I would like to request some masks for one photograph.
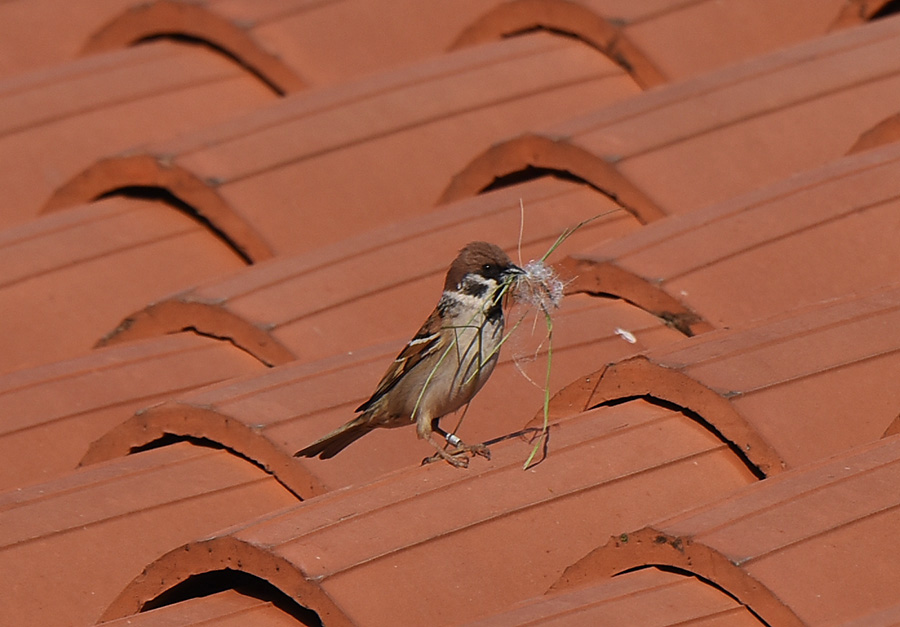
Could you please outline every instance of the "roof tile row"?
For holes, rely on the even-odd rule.
[[[890,624],[900,608],[892,595],[898,416],[898,274],[895,146],[898,19],[821,34],[891,13],[893,2],[714,0],[469,1],[442,8],[377,0],[244,2],[98,1],[77,15],[57,0],[11,0],[0,7],[15,32],[0,38],[0,74],[28,69],[91,52],[94,56],[0,81],[0,109],[9,111],[0,141],[11,197],[0,239],[0,303],[9,322],[0,379],[1,520],[0,601],[17,623],[206,624],[478,623]],[[347,418],[436,299],[445,262],[469,239],[492,239],[513,253],[523,213],[523,257],[539,257],[563,229],[598,213],[555,253],[570,293],[554,318],[549,440],[538,440],[549,346],[541,322],[526,317],[507,344],[501,364],[459,428],[468,441],[487,440],[495,454],[464,472],[442,465],[416,466],[426,451],[408,430],[374,432],[332,461],[296,460],[291,453]],[[67,28],[38,49],[20,38],[26,21]],[[227,54],[158,41],[120,51],[138,40],[172,37],[202,41]],[[641,88],[689,75],[697,78],[637,94]],[[273,96],[333,82],[264,106]],[[702,73],[771,50],[739,66]],[[538,463],[521,468],[537,443]],[[49,195],[48,215],[32,218]]]

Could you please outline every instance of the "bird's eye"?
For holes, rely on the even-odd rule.
[[[491,274],[494,269],[494,268],[493,264],[484,264],[482,268],[482,273],[486,276]]]

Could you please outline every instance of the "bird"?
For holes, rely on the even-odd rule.
[[[456,435],[439,428],[440,418],[468,404],[490,377],[498,360],[504,331],[504,304],[516,277],[525,274],[498,245],[475,240],[462,248],[447,271],[442,294],[434,310],[386,371],[372,396],[355,410],[360,415],[296,453],[295,457],[329,459],[363,436],[377,428],[394,428],[415,423],[418,437],[431,443],[437,452],[422,463],[443,459],[456,467],[468,467],[468,454],[490,458],[490,450],[484,444],[466,445]],[[433,434],[438,435],[453,448],[448,450]]]

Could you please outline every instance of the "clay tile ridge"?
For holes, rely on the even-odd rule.
[[[853,154],[888,144],[894,143],[900,140],[900,112],[886,118],[862,133],[857,141],[849,150],[847,154]]]
[[[77,467],[93,440],[100,437],[140,408],[163,400],[171,395],[263,369],[258,362],[223,343],[189,334],[179,334],[144,342],[138,342],[93,352],[77,358],[0,376],[0,400],[5,416],[0,433],[0,454],[6,462],[0,471],[0,487],[7,489],[48,478]]]
[[[448,54],[415,64],[293,96],[230,121],[121,154],[102,158],[60,186],[43,208],[50,212],[136,187],[161,190],[186,207],[247,258],[254,261],[332,241],[414,215],[433,203],[455,170],[492,142],[517,133],[539,120],[558,120],[634,94],[638,89],[617,67],[596,51],[566,39],[539,33]],[[383,161],[392,167],[360,168],[360,154],[387,136],[395,136],[405,145]],[[373,197],[391,182],[409,191],[379,205],[380,211],[372,211]],[[440,146],[441,156],[424,167],[420,152],[427,143],[433,153]],[[338,225],[322,216],[337,210],[347,217]],[[296,192],[275,194],[276,178]],[[419,176],[416,186],[406,184],[410,176]],[[297,229],[286,229],[284,224],[297,224]],[[372,118],[373,107],[381,114]]]
[[[683,213],[712,200],[722,200],[784,178],[790,173],[820,165],[844,153],[860,132],[887,114],[895,98],[887,97],[875,108],[834,122],[835,133],[824,140],[814,116],[802,114],[805,108],[834,106],[836,116],[848,111],[845,104],[832,105],[836,92],[860,99],[860,106],[872,104],[861,85],[874,85],[896,72],[896,55],[882,48],[897,49],[900,20],[896,17],[845,30],[678,83],[669,84],[560,123],[548,123],[539,130],[509,138],[488,148],[457,173],[441,197],[442,203],[479,192],[498,179],[531,167],[567,172],[617,198],[646,223],[672,213]],[[742,145],[751,134],[758,144],[766,137],[766,167],[753,172],[739,166],[742,155],[727,152],[732,144]],[[799,140],[810,146],[802,156],[788,149]],[[869,59],[882,59],[892,66],[875,69]],[[783,139],[785,125],[790,125],[792,141]],[[690,148],[700,142],[711,145],[705,151]]]
[[[298,345],[285,330],[298,327],[328,310],[334,317],[349,309],[356,309],[355,301],[371,296],[374,291],[405,290],[394,302],[414,302],[418,298],[429,300],[437,297],[418,288],[415,294],[409,291],[427,277],[438,277],[463,242],[478,239],[490,241],[513,253],[516,249],[521,205],[526,211],[522,259],[539,258],[565,229],[595,216],[603,201],[592,189],[549,178],[454,203],[417,218],[392,223],[389,227],[349,238],[307,254],[282,257],[161,300],[131,314],[97,344],[103,346],[192,329],[210,337],[225,338],[268,365],[282,364],[317,353],[318,347]],[[640,226],[632,217],[609,200],[610,209],[566,240],[565,249],[577,250],[594,242],[619,235]],[[340,350],[352,350],[355,337],[346,333]],[[300,298],[296,295],[319,292],[322,284],[330,287],[316,299]],[[409,328],[390,329],[390,323],[386,320],[380,334],[408,332]]]
[[[328,621],[368,622],[379,616],[382,624],[440,624],[465,620],[539,594],[571,564],[606,535],[730,494],[756,480],[722,443],[677,414],[642,402],[588,412],[563,422],[554,430],[552,452],[532,471],[524,472],[522,465],[533,444],[517,438],[494,444],[492,458],[462,471],[443,464],[406,467],[370,482],[333,492],[176,549],[149,565],[119,596],[103,616],[108,620],[132,614],[194,575],[231,569],[261,578]],[[456,572],[462,559],[467,575],[440,592],[445,603],[434,603],[432,592]],[[515,548],[499,559],[494,549],[501,545]],[[610,502],[629,502],[624,510],[607,507]],[[640,454],[640,446],[651,446],[655,455]]]
[[[782,311],[854,293],[863,293],[896,280],[898,249],[883,224],[896,214],[900,187],[896,174],[900,145],[894,144],[836,160],[826,165],[735,198],[651,224],[585,252],[570,254],[559,266],[565,274],[575,277],[568,291],[613,295],[644,309],[690,336],[744,321],[770,317]],[[815,281],[802,269],[814,264],[819,276],[829,276],[829,281]],[[857,262],[863,255],[869,263]]]
[[[900,397],[892,383],[900,372],[900,335],[891,331],[900,328],[900,288],[896,287],[862,297],[820,305],[740,330],[714,332],[611,363],[565,387],[551,399],[550,406],[553,417],[635,397],[648,397],[670,403],[688,412],[731,445],[764,475],[771,475],[881,437],[897,415]],[[847,389],[860,391],[846,399]]]
[[[447,203],[480,193],[496,180],[514,173],[534,168],[567,174],[613,198],[643,223],[648,223],[667,215],[657,203],[620,173],[614,162],[581,147],[567,137],[526,133],[496,144],[475,158],[461,171],[454,176],[440,197],[439,204]]]
[[[601,51],[628,71],[642,87],[647,88],[666,82],[666,78],[652,60],[645,55],[641,49],[633,44],[621,27],[602,16],[589,5],[543,0],[514,0],[497,5],[480,16],[461,32],[449,49],[454,49],[503,38],[538,28],[564,33],[582,40]]]
[[[98,163],[79,174],[57,191],[43,211],[61,210],[72,205],[90,201],[120,189],[139,187],[164,190],[176,199],[176,203],[183,204],[205,224],[247,262],[264,260],[273,256],[275,252],[255,227],[233,209],[217,190],[213,181],[200,178],[190,171],[178,165],[165,155],[139,154],[126,154],[120,157],[101,159]],[[74,198],[73,186],[79,192],[89,190],[84,197]]]
[[[847,1],[831,26],[831,29],[843,28],[855,25],[878,18],[881,12],[888,8],[893,0],[847,0]]]
[[[128,312],[175,290],[243,267],[241,260],[205,229],[180,212],[168,211],[152,201],[117,196],[7,228],[0,233],[0,310],[4,311],[4,333],[0,337],[0,373],[25,367],[80,355],[101,337]]]
[[[309,624],[314,624],[316,619],[302,612],[290,601],[276,596],[276,600],[263,600],[232,590],[225,591],[186,600],[180,602],[155,608],[147,609],[137,614],[101,623],[102,627],[167,627],[218,624],[252,625],[256,627],[280,627]]]
[[[80,463],[85,465],[120,457],[165,437],[196,438],[212,441],[266,470],[297,496],[307,498],[326,492],[329,488],[316,471],[316,463],[294,458],[292,453],[321,435],[322,425],[315,420],[322,411],[335,412],[344,417],[352,414],[352,408],[364,399],[363,383],[372,379],[388,360],[394,349],[378,346],[307,363],[295,363],[267,371],[261,376],[239,377],[177,396],[139,410],[92,442]],[[325,469],[346,469],[340,465],[326,465]]]
[[[4,111],[0,125],[0,160],[7,164],[0,173],[0,185],[4,190],[4,211],[0,223],[4,227],[33,217],[61,183],[110,153],[129,149],[138,144],[160,140],[205,124],[226,120],[273,100],[271,94],[253,84],[255,80],[216,54],[166,41],[160,41],[134,48],[78,59],[42,70],[33,71],[0,81],[0,100]],[[21,153],[22,145],[29,145],[31,152],[26,156]],[[54,176],[46,176],[45,171],[54,171]]]
[[[900,438],[893,437],[858,448],[830,460],[792,471],[744,489],[717,503],[614,537],[568,568],[551,589],[566,590],[635,569],[657,566],[704,579],[741,602],[769,625],[788,626],[838,624],[896,605],[895,579],[897,542],[896,529],[900,507],[896,490],[887,488],[900,480]]]
[[[114,17],[88,38],[82,49],[84,55],[127,47],[140,41],[156,37],[178,35],[190,37],[203,42],[215,49],[222,51],[254,74],[280,95],[301,90],[307,86],[296,70],[286,65],[280,56],[272,52],[256,38],[252,28],[254,21],[247,18],[236,20],[220,13],[219,8],[223,3],[212,2],[200,4],[163,0],[155,1],[128,7],[124,12]]]
[[[674,573],[649,568],[619,575],[588,586],[548,593],[511,606],[502,611],[466,624],[466,627],[532,627],[538,624],[561,625],[617,625],[626,623],[631,625],[678,626],[698,624],[725,625],[745,627],[759,627],[763,624],[748,609],[726,594],[703,582]]]
[[[364,400],[402,343],[394,341],[364,348],[350,346],[330,357],[282,365],[255,377],[245,377],[170,398],[167,402],[142,409],[93,441],[82,462],[86,464],[121,456],[165,438],[203,438],[217,443],[267,469],[299,496],[306,498],[340,486],[363,481],[370,476],[420,461],[430,447],[416,440],[412,431],[401,433],[379,430],[346,452],[341,463],[294,459],[293,453],[347,420],[357,405]],[[540,333],[531,340],[520,338],[520,353],[534,357],[534,366],[517,362],[515,354],[503,354],[489,386],[480,393],[478,407],[471,412],[463,436],[485,440],[520,432],[524,416],[531,416],[542,404],[541,391],[521,377],[525,371],[532,380],[543,373],[547,348]],[[565,382],[592,368],[597,361],[615,359],[632,352],[631,345],[609,331],[616,323],[606,301],[581,297],[566,300],[554,318],[554,378]],[[636,330],[644,346],[668,344],[678,334],[651,320],[649,326]]]

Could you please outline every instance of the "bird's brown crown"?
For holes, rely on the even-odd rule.
[[[449,268],[444,285],[445,291],[458,289],[465,276],[472,273],[479,274],[487,278],[492,278],[499,281],[503,274],[516,267],[502,249],[495,245],[487,242],[477,241],[468,244],[461,250]]]

